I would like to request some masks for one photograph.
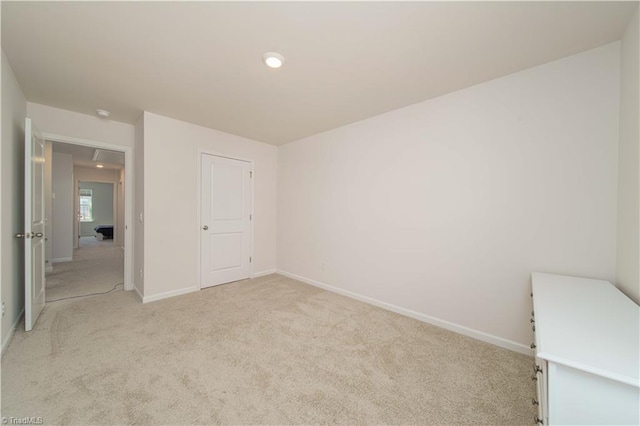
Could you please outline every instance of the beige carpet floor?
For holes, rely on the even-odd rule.
[[[90,294],[103,293],[111,290],[118,284],[117,290],[123,290],[124,268],[124,251],[119,247],[113,245],[113,240],[98,241],[93,237],[82,237],[86,240],[79,248],[74,250],[73,261],[65,262],[58,262],[53,264],[53,271],[46,274],[46,283],[45,292],[47,301],[52,301],[70,297],[76,297]]]
[[[94,236],[81,236],[79,239],[79,248],[94,247],[114,247],[114,239],[104,239],[100,240]]]
[[[533,359],[274,274],[266,277],[242,281],[144,305],[129,291],[48,304],[32,332],[17,331],[2,359],[2,416],[41,416],[46,424],[327,424],[510,425],[531,424],[535,413],[530,401],[536,391],[530,378]]]

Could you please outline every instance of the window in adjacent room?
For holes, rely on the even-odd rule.
[[[80,207],[79,205],[80,221],[83,222],[89,222],[93,221],[92,210],[92,189],[80,189],[79,201]]]

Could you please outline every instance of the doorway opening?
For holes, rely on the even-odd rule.
[[[78,181],[76,197],[77,227],[76,233],[77,237],[77,249],[93,247],[104,247],[116,245],[120,245],[119,228],[117,224],[118,208],[124,207],[118,204],[120,195],[116,191],[116,183],[100,181]]]
[[[45,202],[47,237],[45,250],[46,280],[46,301],[50,302],[132,289],[131,265],[132,261],[130,222],[132,215],[132,203],[129,166],[131,162],[131,148],[44,134],[46,145],[45,150],[50,170],[45,170]]]

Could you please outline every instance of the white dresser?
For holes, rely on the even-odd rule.
[[[533,404],[538,404],[538,423],[546,425],[603,425],[640,424],[640,308],[614,286],[606,281],[539,273],[533,273],[532,277],[533,317],[535,360],[532,377],[537,383],[537,397]]]

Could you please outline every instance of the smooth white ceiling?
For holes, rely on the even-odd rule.
[[[97,164],[102,164],[104,169],[109,169],[116,170],[124,168],[124,154],[125,153],[100,149],[84,146],[59,142],[52,142],[52,151],[71,155],[74,166],[95,168]],[[98,151],[97,161],[93,160],[96,151]]]
[[[144,110],[276,145],[278,145],[621,39],[637,2],[263,2],[255,3],[171,2],[2,2],[2,46],[28,100],[92,115],[97,107],[110,110],[114,120],[135,123]],[[286,57],[286,65],[278,70],[268,69],[260,60],[266,51],[278,51]]]

